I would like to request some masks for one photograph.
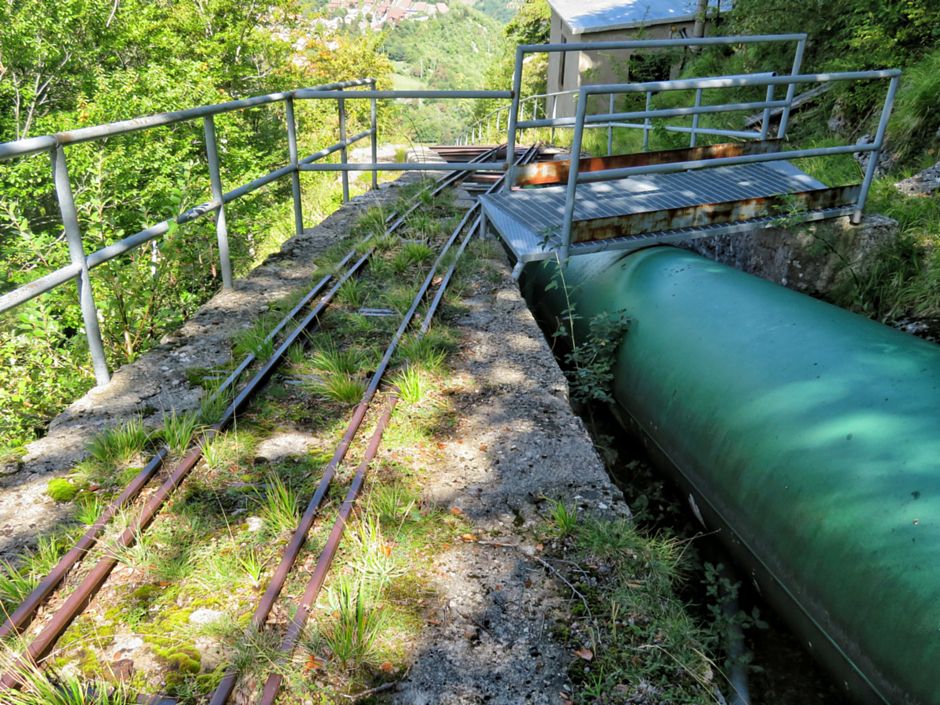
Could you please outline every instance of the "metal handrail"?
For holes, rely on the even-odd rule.
[[[0,296],[0,314],[73,280],[77,280],[80,306],[97,384],[106,384],[110,378],[90,280],[90,270],[170,232],[171,227],[188,223],[211,213],[215,216],[223,288],[231,288],[233,280],[229,251],[225,205],[281,178],[291,176],[295,231],[299,235],[303,230],[300,173],[306,171],[338,171],[342,173],[344,203],[349,200],[349,172],[372,171],[372,188],[377,186],[377,171],[392,170],[504,171],[503,164],[379,164],[377,156],[377,101],[387,99],[506,99],[513,95],[508,91],[377,91],[375,78],[362,78],[252,97],[177,111],[167,112],[4,143],[0,143],[0,161],[48,152],[52,161],[56,194],[72,262]],[[203,119],[207,162],[209,169],[211,199],[91,253],[85,253],[64,148],[72,145],[196,119]],[[214,120],[215,115],[276,103],[285,103],[289,163],[232,190],[223,193]],[[294,100],[336,100],[339,118],[339,142],[304,157],[299,156]],[[370,100],[370,128],[347,137],[345,104],[346,100]],[[347,148],[369,137],[371,142],[371,163],[349,164],[347,158]],[[323,159],[338,152],[341,159],[340,164],[317,164]]]
[[[740,76],[720,78],[707,78],[627,84],[600,84],[583,87],[580,91],[575,118],[563,118],[547,121],[553,124],[574,124],[574,136],[571,150],[573,155],[580,154],[584,128],[592,122],[611,119],[664,117],[678,114],[697,115],[730,110],[749,110],[755,107],[764,107],[766,117],[767,111],[782,101],[765,100],[761,103],[743,103],[709,106],[696,105],[691,108],[587,115],[587,104],[590,96],[598,94],[622,94],[658,91],[696,90],[698,98],[702,89],[753,86],[768,86],[872,80],[889,80],[876,135],[872,142],[798,150],[781,150],[763,153],[702,160],[690,160],[633,167],[605,169],[582,174],[579,170],[579,161],[576,156],[571,161],[567,183],[560,252],[562,262],[567,258],[570,245],[577,184],[630,177],[645,174],[673,172],[742,164],[866,152],[870,155],[852,217],[853,224],[860,221],[874,175],[901,74],[898,69],[789,75],[785,76]],[[766,135],[766,118],[761,134]]]
[[[581,42],[560,44],[520,45],[516,50],[512,90],[513,96],[509,116],[507,148],[511,154],[515,148],[520,98],[522,86],[522,69],[526,54],[547,53],[566,53],[574,51],[589,51],[593,53],[614,50],[664,48],[684,48],[710,46],[727,46],[743,44],[776,43],[795,43],[791,75],[800,74],[808,34],[802,33],[775,35],[743,35],[711,37],[645,40],[638,39],[602,42]],[[796,84],[789,84],[786,98],[787,105],[783,108],[777,137],[782,139],[786,132]],[[508,174],[504,188],[511,189],[514,179],[514,168],[511,159],[507,159],[506,166]],[[649,130],[644,130],[644,149],[648,149]],[[647,92],[647,109],[651,99],[651,93]],[[612,134],[608,132],[608,143],[612,143]]]
[[[374,85],[375,79],[366,78],[349,81],[332,83],[307,89],[299,89],[292,91],[268,94],[176,111],[160,113],[47,135],[0,143],[0,161],[19,156],[25,156],[51,150],[60,145],[69,145],[191,120],[287,100],[291,98],[299,97],[298,93],[309,90],[319,91],[370,85]]]

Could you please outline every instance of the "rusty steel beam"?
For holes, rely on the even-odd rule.
[[[603,157],[580,158],[578,166],[579,172],[591,172],[619,168],[625,168],[695,160],[734,157],[750,154],[761,154],[779,151],[781,140],[774,139],[759,142],[725,143],[697,147],[618,155]],[[521,167],[516,171],[517,177],[514,185],[520,186],[543,185],[555,185],[567,183],[571,160],[559,160],[540,162]]]
[[[738,222],[775,215],[785,222],[790,218],[799,220],[801,213],[855,204],[861,185],[856,185],[810,190],[794,193],[755,198],[710,203],[589,220],[575,221],[572,225],[572,242],[579,243],[683,229]]]

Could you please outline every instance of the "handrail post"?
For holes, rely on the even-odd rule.
[[[220,173],[216,134],[213,115],[207,115],[204,119],[204,130],[209,174],[213,201],[217,204],[215,211],[215,219],[221,271],[224,289],[231,289],[233,285],[232,269],[230,258],[227,224]]]
[[[770,107],[766,107],[763,112],[761,132],[760,133],[760,141],[766,141],[767,139],[770,125],[771,113]],[[772,102],[774,98],[775,88],[775,84],[769,84],[767,88],[765,99],[766,102]]]
[[[645,116],[644,121],[643,151],[648,152],[650,148],[650,132],[652,125],[651,118]],[[649,112],[652,107],[652,91],[646,91],[645,111]]]
[[[518,118],[519,101],[522,86],[523,52],[521,47],[517,47],[515,61],[510,112],[508,119],[506,157],[506,177],[503,188],[507,191],[511,190],[514,182],[515,166],[516,125]]]
[[[613,148],[613,126],[608,117],[607,142],[607,155],[611,157]],[[609,97],[609,114],[613,114],[614,110],[615,95],[612,92]]]
[[[575,126],[571,150],[570,165],[566,190],[565,209],[562,224],[562,239],[560,251],[560,263],[563,267],[567,261],[571,238],[572,223],[574,212],[576,196],[576,190],[579,172],[580,156],[588,96],[586,91],[580,91],[578,97]]]
[[[110,377],[98,320],[98,315],[91,286],[90,275],[83,244],[63,146],[58,144],[51,152],[51,157],[55,190],[72,263],[81,266],[81,271],[77,280],[78,297],[97,386],[103,386],[109,382]]]
[[[343,145],[340,151],[340,158],[341,164],[346,165],[348,161],[347,148],[346,142],[347,134],[345,100],[338,97],[337,101],[339,120],[339,141]],[[348,203],[349,199],[349,174],[345,169],[342,173],[342,193],[343,203]],[[344,91],[341,87],[339,91]]]
[[[856,225],[861,222],[864,208],[884,142],[886,130],[892,109],[899,82],[899,77],[893,76],[890,81],[881,116],[874,140],[874,149],[869,152],[869,158],[864,179],[859,194],[855,210],[851,217],[851,223]]]
[[[697,143],[697,133],[700,115],[695,113],[692,119],[692,124],[690,140],[690,148],[694,148]],[[695,92],[694,108],[700,108],[702,104],[702,95],[703,89],[699,88]]]
[[[371,158],[374,166],[372,172],[372,188],[376,190],[378,186],[377,151],[378,153],[377,140],[377,98],[370,98],[370,119],[371,141]],[[376,82],[374,78],[371,82],[372,89],[376,90]]]
[[[304,228],[303,224],[302,197],[298,150],[293,96],[288,96],[285,101],[289,152],[290,163],[293,170],[291,173],[295,228],[295,235],[302,235]]]
[[[788,84],[786,99],[786,104],[783,109],[777,135],[777,139],[784,139],[788,125],[792,103],[794,99],[796,88],[796,84]],[[800,73],[806,44],[806,38],[798,40],[794,56],[794,59],[791,71],[791,75],[797,75]]]
[[[557,110],[558,96],[554,95],[552,103],[552,120],[554,121],[557,117]],[[550,131],[550,140],[553,145],[555,141],[556,131],[555,125],[553,124]]]

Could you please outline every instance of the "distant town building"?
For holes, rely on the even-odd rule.
[[[548,0],[551,8],[550,40],[553,44],[602,42],[635,38],[656,39],[693,36],[697,0]],[[624,82],[631,80],[658,80],[668,78],[680,67],[664,54],[638,54],[628,51],[585,51],[549,54],[547,89],[549,93],[577,90],[581,85]],[[574,114],[575,100],[570,94],[548,100],[546,107],[549,115],[570,116]],[[708,27],[732,6],[731,0],[708,0]]]

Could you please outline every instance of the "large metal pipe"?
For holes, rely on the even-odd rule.
[[[940,661],[940,363],[939,347],[846,311],[678,249],[657,247],[628,254],[608,253],[573,257],[564,270],[564,282],[576,312],[576,338],[584,343],[591,320],[623,311],[632,322],[618,343],[614,369],[615,412],[646,439],[654,457],[673,471],[694,509],[750,571],[762,594],[784,615],[808,649],[832,671],[838,683],[864,703],[940,704],[935,665]],[[566,307],[563,291],[545,288],[559,270],[551,263],[526,267],[522,287],[542,322],[559,319]]]

